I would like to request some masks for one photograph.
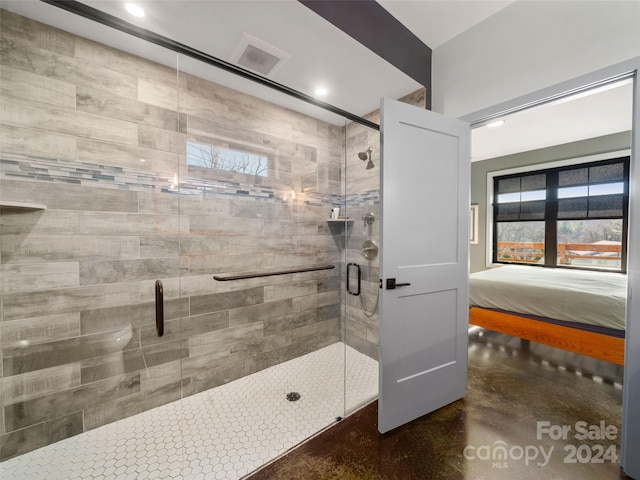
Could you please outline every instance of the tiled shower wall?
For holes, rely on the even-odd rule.
[[[378,359],[378,331],[379,313],[378,308],[379,282],[379,255],[374,259],[368,260],[362,254],[363,243],[367,240],[373,240],[379,247],[380,243],[380,133],[355,123],[351,123],[346,126],[346,164],[345,173],[346,193],[345,197],[347,215],[352,222],[347,223],[348,229],[344,262],[360,264],[362,276],[362,285],[361,296],[346,295],[346,316],[342,319],[345,323],[345,343],[372,358]],[[426,89],[421,89],[399,100],[421,108],[426,108]],[[357,154],[371,147],[373,150],[370,156],[375,166],[371,169],[366,169],[366,161],[362,161]],[[374,213],[375,220],[370,229],[364,224],[363,216],[368,213]],[[379,110],[364,117],[377,124],[381,123]]]
[[[333,126],[237,92],[0,10],[1,152],[0,200],[4,203],[0,216],[2,389],[1,458],[6,459],[87,430],[221,384],[340,340],[340,265],[343,236],[326,222],[330,207],[340,204],[344,128]],[[267,177],[186,166],[185,145],[188,140],[265,155],[269,161]],[[337,265],[334,270],[229,282],[214,282],[213,274],[267,270],[321,264]],[[164,282],[166,331],[161,339],[155,332],[154,285],[157,278]],[[375,334],[365,333],[362,341],[374,340]],[[353,137],[349,148],[362,149]]]

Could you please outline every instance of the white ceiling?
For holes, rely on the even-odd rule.
[[[273,81],[312,96],[316,86],[323,85],[330,91],[322,101],[359,116],[377,109],[381,97],[399,98],[422,87],[418,83],[295,0],[139,0],[147,15],[141,20],[135,20],[124,11],[123,2],[118,0],[83,0],[86,4],[221,59],[230,61],[235,48],[245,32],[288,53],[292,57],[273,75]],[[539,107],[528,113],[515,114],[499,129],[475,129],[473,135],[472,153],[474,161],[630,129],[631,120],[629,88],[622,87],[575,101]],[[424,42],[433,49],[511,4],[514,0],[378,0],[380,4]],[[176,66],[176,56],[168,51],[35,0],[3,0],[1,7],[112,46],[170,66]],[[332,123],[343,124],[343,118],[257,84],[182,56],[178,61],[180,69]]]

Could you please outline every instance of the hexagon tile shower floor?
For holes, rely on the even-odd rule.
[[[224,385],[98,428],[25,454],[0,464],[0,476],[17,480],[71,480],[76,479],[109,480],[177,479],[182,480],[239,479],[329,425],[334,418],[343,414],[345,380],[347,385],[346,404],[349,409],[377,396],[378,368],[376,361],[348,347],[344,356],[344,343],[337,343],[322,349]],[[294,391],[301,393],[298,401],[287,401],[287,394]],[[345,357],[348,367],[346,380],[343,376]]]

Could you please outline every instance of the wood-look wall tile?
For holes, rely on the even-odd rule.
[[[82,412],[75,412],[51,420],[5,434],[0,437],[0,461],[8,460],[17,456],[51,444],[78,434],[82,433],[83,429],[83,417]]]
[[[176,56],[176,64],[166,66],[124,51],[109,47],[100,43],[85,39],[77,39],[74,53],[74,57],[90,65],[94,65],[108,69],[128,76],[149,78],[167,85],[176,85],[177,63],[177,53]]]
[[[251,374],[309,353],[318,349],[318,345],[326,343],[324,339],[318,339],[309,337],[290,344],[282,348],[269,350],[255,355],[247,356],[243,361],[245,369],[245,374]]]
[[[184,215],[184,206],[185,200],[177,196],[158,193],[140,192],[139,195],[139,213],[144,214],[167,215]]]
[[[137,100],[142,102],[169,110],[178,111],[178,92],[177,85],[170,82],[163,82],[154,80],[149,77],[147,78],[137,78]]]
[[[291,209],[290,204],[265,202],[261,203],[254,200],[235,200],[231,202],[230,209],[230,213],[233,218],[257,218],[266,219],[291,218]]]
[[[263,334],[263,327],[262,323],[258,322],[233,327],[213,332],[192,336],[189,340],[189,358],[207,353],[218,352],[222,354],[225,352],[229,353],[232,346],[239,342],[246,341],[250,339],[262,338]],[[192,360],[185,361],[185,367],[191,364]],[[188,375],[187,370],[184,375]]]
[[[141,345],[144,347],[183,338],[188,338],[205,333],[217,331],[223,329],[229,328],[230,324],[229,317],[229,311],[222,311],[213,313],[182,318],[169,321],[165,321],[164,335],[158,338],[155,324],[149,324],[141,327]]]
[[[144,125],[138,125],[138,143],[141,147],[184,155],[186,154],[186,135],[180,132],[165,130]]]
[[[211,274],[215,274],[235,272],[254,272],[262,270],[262,258],[260,253],[250,255],[244,254],[226,254],[222,253],[217,255],[194,255],[189,257],[189,275],[198,275],[207,273]]]
[[[346,336],[345,343],[359,352],[377,361],[379,352],[378,345],[373,344],[359,337],[353,336]]]
[[[157,258],[163,258],[178,257],[182,243],[180,237],[176,236],[142,236],[140,239],[140,258],[144,259]]]
[[[124,282],[133,282],[148,279],[154,279],[166,277],[180,277],[180,262],[178,257],[172,258],[132,259],[120,260],[98,261],[80,261],[80,285],[87,285],[110,284]]]
[[[261,322],[270,318],[282,316],[293,312],[293,302],[291,298],[262,303],[255,305],[242,307],[229,310],[229,323],[231,327],[257,322]]]
[[[77,109],[80,111],[149,126],[175,133],[178,129],[179,116],[175,110],[170,110],[140,102],[134,99],[116,96],[110,93],[81,86],[77,88]]]
[[[114,399],[91,407],[84,410],[84,427],[86,431],[108,424],[174,401],[180,400],[181,396],[181,388],[180,381],[172,384],[167,385],[155,390],[141,392]],[[175,432],[177,436],[180,433]]]
[[[107,236],[130,235],[180,235],[181,228],[180,224],[181,220],[177,215],[128,214],[126,213],[113,213],[107,212],[98,214],[89,212],[81,212],[79,217],[80,221],[80,233],[84,235],[102,235]]]
[[[50,395],[40,397],[10,405],[5,405],[4,410],[7,433],[9,432],[91,407],[99,397],[102,402],[107,402],[114,399],[140,392],[140,373],[123,375],[69,389]]]
[[[285,234],[277,236],[238,236],[228,237],[229,241],[229,253],[255,254],[265,252],[288,252],[292,250],[293,246],[293,241],[291,236]]]
[[[80,335],[80,315],[78,312],[56,315],[50,315],[3,322],[1,326],[0,346],[5,347],[9,347],[17,343],[26,341],[30,344],[36,344],[50,342]]]
[[[131,145],[120,144],[88,138],[77,138],[77,157],[80,161],[113,166],[118,166],[133,170],[138,170],[142,172],[152,172],[161,178],[172,178],[174,173],[178,171],[180,163],[178,154]],[[153,210],[152,213],[164,213]]]
[[[314,295],[310,295],[303,297],[298,297],[293,299],[293,307],[296,312],[320,307],[340,303],[340,292],[336,291],[330,291],[328,292],[318,293]]]
[[[2,50],[1,60],[2,64],[32,73],[79,85],[112,92],[124,97],[135,98],[137,93],[137,83],[135,77],[93,64],[88,63],[84,60],[53,52],[16,38],[8,38],[6,44],[12,46]]]
[[[180,214],[185,215],[204,216],[209,217],[209,221],[213,221],[212,215],[216,217],[216,222],[219,217],[231,217],[231,199],[205,196],[195,196],[180,197]]]
[[[296,224],[292,220],[286,219],[276,219],[265,222],[264,228],[262,232],[265,235],[278,235],[285,236],[290,235],[294,232],[296,228]]]
[[[329,235],[297,235],[293,237],[293,247],[295,250],[320,251],[326,250],[338,253],[340,249],[342,240],[341,237],[337,239]],[[337,245],[336,241],[339,242]]]
[[[221,348],[208,350],[203,350],[196,355],[189,356],[189,357],[182,360],[182,369],[183,379],[189,379],[190,377],[205,373],[208,371],[226,368],[228,364],[228,360],[230,353],[230,347],[228,348]]]
[[[74,84],[53,79],[9,67],[5,67],[0,70],[0,93],[3,95],[9,95],[33,102],[39,102],[63,107],[72,108],[76,108],[76,88]]]
[[[232,346],[230,350],[230,361],[242,361],[254,357],[260,357],[267,353],[282,350],[289,347],[293,344],[293,337],[291,332],[287,332],[260,338],[247,339],[246,341],[239,342]]]
[[[183,377],[183,384],[182,388],[184,396],[189,396],[230,382],[246,375],[245,368],[243,362],[238,362],[232,363],[227,361],[224,365],[206,369],[196,373]]]
[[[147,368],[175,361],[189,356],[189,352],[188,339],[181,339],[148,346],[143,348],[142,353],[144,358],[145,364]]]
[[[7,153],[21,154],[36,157],[53,157],[68,160],[75,160],[77,157],[77,146],[78,140],[73,136],[40,130],[17,127],[9,125],[0,125],[0,147],[2,152]]]
[[[142,303],[134,303],[103,308],[92,308],[90,306],[80,312],[81,334],[86,335],[111,331],[123,328],[129,325],[136,327],[141,327],[147,325],[155,325],[155,302],[146,302]],[[175,319],[179,319],[184,313],[188,311],[188,298],[165,299],[164,306],[164,311],[165,321],[169,321]]]
[[[205,86],[200,93],[184,88],[180,90],[180,111],[192,117],[198,117],[202,119],[210,119],[214,120],[224,118],[227,108],[221,103],[219,99],[209,97],[206,93]]]
[[[18,211],[3,210],[0,219],[0,227],[4,240],[5,236],[17,235],[24,237],[29,234],[36,235],[77,235],[79,232],[79,213],[76,211],[48,210]],[[2,178],[3,191],[8,182]],[[5,201],[9,198],[1,198]]]
[[[78,262],[63,262],[11,265],[13,264],[4,264],[5,258],[2,254],[2,265],[0,265],[0,271],[1,285],[0,292],[4,294],[9,293],[43,290],[78,286]]]
[[[214,223],[209,216],[195,215],[190,215],[190,234],[195,235],[218,235],[222,236],[229,235],[252,235],[256,236],[262,234],[264,227],[264,220],[251,218],[218,218]]]
[[[20,40],[26,43],[32,44],[42,48],[68,56],[72,56],[75,51],[75,40],[77,37],[70,33],[50,26],[29,18],[22,16],[4,9],[0,18],[0,34],[3,41],[11,41]]]
[[[311,324],[301,326],[296,328],[291,331],[294,339],[294,341],[302,340],[310,338],[320,341],[327,338],[334,339],[339,331],[340,321],[339,317],[325,319]]]
[[[201,275],[195,275],[182,277],[180,280],[180,294],[185,298],[192,296],[198,296],[229,291],[232,289],[228,282],[221,282],[213,280],[212,275],[208,273]],[[257,285],[245,285],[244,289],[255,286]]]
[[[178,341],[183,337],[182,332],[182,319],[167,320],[165,318],[163,336],[159,337],[157,333],[157,328],[155,322],[152,324],[146,324],[140,328],[140,342],[142,347],[144,347],[172,341]]]
[[[181,360],[175,360],[173,361],[164,363],[144,369],[141,373],[141,393],[154,391],[173,384],[180,382],[182,378],[182,371]]]
[[[266,337],[281,332],[291,331],[299,327],[309,325],[332,318],[340,318],[342,305],[338,304],[334,304],[306,310],[292,314],[268,319],[264,321],[264,333]]]
[[[307,281],[297,281],[285,284],[265,286],[265,302],[270,302],[276,300],[292,298],[306,295],[318,293],[318,282],[315,280],[309,280]]]
[[[180,80],[181,94],[185,94],[184,90],[194,95],[195,98],[200,97],[209,98],[221,103],[226,109],[222,111],[224,118],[236,118],[245,119],[250,122],[257,117],[261,117],[264,102],[256,97],[246,95],[234,89],[217,84],[214,84],[202,78],[187,74],[182,74]],[[240,113],[239,117],[233,117],[231,110]]]
[[[282,252],[266,253],[263,254],[264,263],[263,264],[265,269],[272,269],[288,267],[314,266],[318,264],[317,258],[318,258],[317,252],[311,251],[304,251],[302,252],[294,252],[280,253]]]
[[[34,398],[56,393],[71,388],[76,387],[80,385],[80,363],[71,363],[69,364],[48,368],[33,372],[3,378],[3,395],[4,405],[9,405],[25,401]]]
[[[292,235],[301,236],[308,236],[317,235],[332,236],[339,241],[343,234],[344,230],[337,222],[329,224],[327,220],[329,219],[330,209],[333,205],[327,204],[321,211],[308,215],[304,215],[299,213],[294,210],[294,217],[291,231]]]
[[[77,362],[88,359],[135,348],[139,345],[139,341],[134,330],[130,326],[119,330],[86,336],[71,338],[33,345],[22,344],[4,348],[2,352],[3,358],[3,373],[5,377],[31,372],[54,366]]]
[[[89,69],[71,56],[75,47],[75,38],[65,32],[63,33],[70,37],[69,52],[57,53],[51,45],[40,45],[32,39],[26,38],[9,22],[2,22],[6,26],[1,29],[3,44],[0,61],[3,66],[7,66],[46,77],[78,84],[92,84],[90,76],[95,75],[94,83],[102,87],[106,85],[125,91],[133,85],[133,78],[125,75],[115,73],[107,69]],[[45,27],[36,30],[47,34],[51,33],[52,29]],[[118,87],[118,81],[122,81],[122,86]],[[4,17],[6,11],[2,11]]]
[[[129,373],[137,372],[146,369],[145,361],[140,348],[129,350],[109,354],[98,357],[92,357],[81,362],[81,384],[86,384]]]
[[[64,262],[68,260],[79,260],[83,261],[105,259],[134,259],[140,257],[140,247],[138,238],[129,236],[114,237],[83,236],[36,235],[4,235],[0,251],[2,256],[2,262],[9,264],[29,264],[33,262],[35,268],[42,268],[44,274],[48,262],[48,268],[52,269],[59,265],[60,273],[70,273],[73,268],[77,277],[78,273],[77,262]]]
[[[3,191],[2,196],[4,200],[19,201],[46,205],[50,209],[99,212],[136,212],[138,207],[137,192],[102,188],[91,188],[63,183],[28,182],[24,181],[18,182],[7,182],[3,181]],[[105,216],[102,213],[97,216]]]
[[[163,284],[163,294],[165,302],[179,299],[181,294],[181,283],[183,278],[185,278],[186,266],[189,263],[185,263],[182,257],[180,259],[180,263],[183,274],[181,277],[163,277],[147,280],[141,280],[137,283],[140,293],[140,302],[143,303],[155,302],[156,285],[156,280],[161,280]],[[181,310],[181,316],[188,316],[188,307],[186,307]],[[188,301],[188,297],[184,297]]]
[[[264,288],[259,287],[238,291],[213,294],[209,295],[195,296],[190,298],[190,315],[197,315],[231,309],[246,306],[259,304],[264,302]]]
[[[317,292],[320,293],[332,291],[337,291],[341,289],[341,277],[338,270],[335,270],[336,273],[332,275],[317,279]],[[376,287],[377,289],[377,282]]]
[[[132,145],[138,145],[138,128],[135,123],[112,119],[52,105],[21,101],[8,96],[4,96],[0,108],[0,113],[4,123],[24,128],[42,128],[59,133],[92,138],[117,143]]]
[[[91,309],[138,304],[138,294],[137,285],[129,283],[116,284],[57,289],[39,292],[4,294],[3,299],[3,309],[4,321],[40,316],[44,312],[55,314],[71,313]]]
[[[194,256],[203,255],[223,255],[235,250],[232,249],[238,239],[238,237],[207,235],[209,236],[190,236],[180,239],[180,255]]]

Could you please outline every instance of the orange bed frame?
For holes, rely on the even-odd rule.
[[[473,306],[470,310],[470,324],[498,332],[506,334],[584,355],[620,365],[624,365],[624,339],[574,328],[554,324],[523,317],[516,314],[496,311]]]

